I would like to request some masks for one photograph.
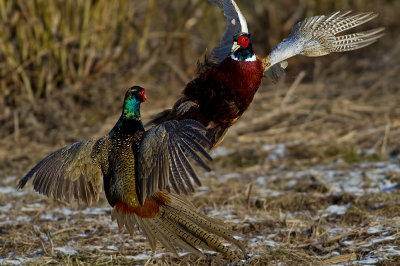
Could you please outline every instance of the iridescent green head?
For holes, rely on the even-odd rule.
[[[126,93],[123,105],[122,118],[125,119],[131,119],[140,120],[140,104],[145,101],[145,89],[139,86],[134,86],[130,88],[129,88],[127,92]]]

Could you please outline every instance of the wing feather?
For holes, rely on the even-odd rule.
[[[198,155],[197,154],[193,148],[189,144],[184,141],[180,144],[180,146],[185,152],[187,154],[195,161],[206,170],[209,171],[211,170],[204,160]]]
[[[186,138],[183,138],[184,143],[185,143],[191,147],[192,147],[196,150],[206,158],[209,160],[213,159],[211,157],[206,150],[204,150],[203,146],[198,143],[194,138],[188,137],[184,137]],[[189,134],[187,135],[193,135],[191,136],[195,137],[195,135]],[[201,159],[200,156],[199,158]]]
[[[197,175],[191,165],[186,156],[182,156],[181,158],[182,162],[185,166],[185,168],[189,174],[198,186],[202,185]],[[178,146],[180,153],[184,154],[184,153],[180,146]]]
[[[188,193],[183,183],[181,172],[178,168],[178,164],[174,155],[174,152],[172,147],[168,146],[169,152],[170,168],[171,166],[173,176],[173,180],[177,183],[178,191],[182,192],[182,193],[186,194]]]
[[[336,36],[338,34],[363,24],[377,17],[373,12],[368,12],[351,15],[351,11],[345,12],[338,11],[327,16],[324,15],[307,18],[294,26],[289,36],[273,48],[270,54],[266,57],[262,59],[266,71],[268,76],[273,76],[275,80],[281,76],[284,68],[282,64],[286,59],[300,54],[311,57],[321,56],[329,54],[333,52],[344,52],[359,49],[371,44],[383,36],[384,28],[378,28],[366,31],[344,35]],[[276,64],[278,67],[273,68]]]
[[[218,63],[222,62],[229,54],[232,48],[233,36],[241,32],[248,33],[248,29],[246,20],[234,0],[209,0],[209,2],[213,4],[218,6],[224,13],[226,20],[226,30],[220,42],[219,46],[212,49],[209,59],[211,62]]]
[[[176,166],[181,179],[183,180],[186,185],[187,189],[188,187],[189,192],[194,192],[194,188],[189,177],[188,172],[186,169],[186,168],[182,162],[181,158],[185,157],[187,156],[183,156],[179,155],[177,149],[172,149],[173,157],[174,157]],[[183,189],[186,190],[185,186],[183,186]]]
[[[137,195],[141,204],[149,197],[159,190],[167,189],[171,186],[177,193],[186,193],[194,190],[191,178],[198,186],[200,182],[188,159],[191,158],[206,170],[211,170],[204,160],[212,160],[207,151],[210,147],[210,142],[205,136],[206,130],[204,126],[198,122],[193,120],[183,120],[179,121],[171,120],[163,123],[145,132],[139,149],[138,168],[138,174],[136,180]]]
[[[107,167],[104,158],[106,158],[103,153],[108,151],[110,143],[108,135],[98,140],[90,139],[72,144],[50,154],[41,161],[28,172],[20,181],[18,185],[18,189],[22,189],[29,180],[33,178],[33,184],[34,190],[42,194],[53,197],[60,200],[70,201],[73,197],[78,203],[82,202],[89,205],[95,200],[98,200],[102,187],[102,170]]]
[[[172,167],[170,167],[169,172],[169,177],[170,183],[172,187],[175,191],[180,191],[177,185],[179,181],[175,180],[175,177],[172,172],[172,168],[171,170]],[[168,185],[167,187],[167,191],[169,189]]]

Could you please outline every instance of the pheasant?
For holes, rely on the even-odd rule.
[[[177,256],[176,246],[198,255],[203,255],[197,248],[213,250],[223,253],[230,259],[240,263],[238,256],[220,241],[219,236],[236,245],[244,252],[244,247],[222,223],[199,213],[195,209],[184,197],[176,193],[169,192],[171,185],[178,193],[193,189],[190,177],[198,183],[198,179],[188,159],[190,157],[206,170],[210,170],[203,158],[211,160],[204,147],[210,145],[205,135],[205,127],[193,120],[167,121],[145,132],[140,115],[140,104],[145,101],[145,89],[135,85],[126,92],[122,113],[118,121],[108,134],[98,139],[89,139],[69,145],[47,156],[29,171],[19,182],[18,188],[22,189],[29,179],[33,177],[33,188],[39,193],[69,202],[74,199],[80,203],[90,205],[94,200],[98,201],[102,186],[101,176],[103,176],[104,191],[109,204],[113,207],[111,214],[121,229],[125,227],[130,234],[134,234],[134,225],[138,225],[147,237],[153,250],[156,248],[156,239]]]
[[[227,27],[219,46],[215,47],[211,52],[208,59],[199,67],[197,77],[188,83],[184,89],[181,96],[174,105],[172,109],[168,109],[156,115],[147,125],[153,124],[157,125],[168,120],[195,119],[207,127],[207,135],[214,148],[221,142],[229,127],[236,123],[250,104],[261,83],[264,73],[274,81],[283,75],[287,64],[286,59],[299,54],[312,57],[326,55],[333,52],[343,52],[358,49],[371,44],[383,35],[383,28],[379,28],[351,34],[336,36],[338,34],[374,19],[377,15],[371,12],[352,15],[348,12],[336,12],[327,16],[318,16],[307,18],[294,26],[289,36],[271,50],[270,54],[263,58],[256,56],[253,50],[246,21],[243,15],[234,0],[208,0],[224,11]]]

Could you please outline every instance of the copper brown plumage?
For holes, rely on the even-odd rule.
[[[374,42],[382,36],[383,28],[340,36],[335,35],[367,22],[376,17],[373,13],[363,13],[352,15],[348,12],[343,13],[337,12],[327,16],[319,16],[308,18],[296,24],[288,38],[284,40],[273,48],[270,54],[263,58],[257,57],[253,51],[246,21],[243,15],[234,0],[208,0],[217,6],[225,13],[227,27],[219,45],[213,49],[198,73],[197,77],[188,83],[183,91],[183,95],[172,108],[164,111],[155,116],[149,124],[158,124],[173,119],[195,119],[207,127],[207,136],[212,143],[213,147],[217,146],[222,140],[229,127],[238,120],[251,103],[265,73],[275,82],[282,76],[287,65],[286,59],[299,54],[309,56],[319,56],[328,54],[332,52],[343,52],[361,48]]]
[[[142,230],[149,240],[151,247],[156,248],[156,239],[177,256],[176,247],[180,247],[190,252],[201,255],[198,248],[215,250],[223,253],[230,259],[240,263],[238,256],[220,241],[219,236],[245,250],[240,242],[220,222],[199,213],[184,197],[169,191],[171,186],[177,193],[193,191],[192,179],[199,184],[198,178],[187,158],[191,158],[205,169],[210,170],[204,159],[211,159],[205,149],[210,144],[205,135],[205,127],[193,120],[168,121],[145,132],[140,115],[140,103],[145,100],[143,88],[136,86],[127,90],[121,116],[109,134],[98,139],[91,139],[72,144],[49,155],[41,161],[26,174],[18,184],[18,188],[23,188],[29,179],[33,177],[33,187],[38,192],[57,199],[69,201],[73,200],[89,205],[98,199],[103,186],[109,204],[113,207],[112,218],[117,220],[119,227],[125,227],[132,235],[136,224]]]

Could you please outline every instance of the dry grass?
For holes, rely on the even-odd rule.
[[[222,219],[241,235],[250,255],[249,264],[331,264],[362,260],[369,256],[381,256],[380,265],[397,265],[400,261],[400,256],[386,249],[399,246],[400,176],[397,168],[400,138],[400,68],[398,62],[400,55],[399,23],[396,11],[400,8],[398,2],[342,1],[259,1],[238,2],[248,19],[257,52],[262,55],[286,34],[299,17],[340,9],[373,10],[382,14],[372,25],[387,27],[386,36],[371,47],[343,55],[332,55],[318,59],[297,58],[290,61],[286,80],[276,86],[265,80],[251,107],[228,134],[220,150],[224,155],[215,157],[212,174],[203,175],[203,186],[191,199],[206,214]],[[54,2],[46,9],[36,8],[48,2],[38,1],[23,8],[25,2],[0,1],[3,30],[0,53],[1,63],[0,112],[0,258],[31,258],[30,264],[133,264],[220,265],[227,262],[221,255],[208,253],[202,259],[188,254],[176,259],[159,250],[152,259],[148,244],[140,234],[134,237],[118,232],[116,224],[110,222],[110,211],[103,197],[96,207],[101,209],[82,209],[36,195],[27,188],[23,193],[13,192],[17,178],[47,153],[74,141],[106,133],[118,116],[125,89],[136,83],[146,87],[150,102],[142,106],[144,121],[162,109],[171,106],[186,82],[193,76],[197,61],[220,37],[213,29],[223,32],[223,21],[220,12],[203,1],[164,1],[159,5],[154,1],[139,3],[120,2],[120,7],[108,8],[106,1],[98,1],[92,6],[76,1],[76,13],[67,24],[57,7],[70,3]],[[46,31],[52,29],[39,21],[54,21],[60,30],[61,39],[45,39]],[[19,12],[33,12],[29,17],[39,16],[35,28]],[[376,175],[383,183],[398,184],[392,190],[380,190]],[[352,180],[360,180],[359,192],[346,191]],[[326,211],[332,205],[347,206],[342,214]],[[68,246],[79,253],[67,255],[57,248]],[[85,27],[89,36],[81,34],[86,14],[88,22]],[[116,17],[112,20],[99,19],[100,9],[106,17]],[[46,46],[44,40],[58,40]],[[119,27],[121,34],[116,34],[113,27]],[[131,257],[145,253],[149,257]],[[19,51],[19,44],[28,46]],[[19,41],[33,37],[26,43]],[[64,61],[62,53],[69,55]],[[385,258],[381,254],[392,254]]]

